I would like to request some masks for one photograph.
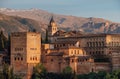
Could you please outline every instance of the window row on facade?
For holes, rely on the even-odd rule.
[[[87,46],[90,47],[100,47],[105,46],[104,42],[87,42]]]
[[[96,38],[89,38],[88,41],[104,41],[105,40],[104,36],[103,38],[98,38],[100,37]]]
[[[30,60],[33,61],[37,61],[38,60],[37,57],[30,57]]]
[[[71,54],[74,55],[79,54],[83,54],[85,53],[80,51],[82,50],[71,50]]]
[[[15,48],[15,51],[23,51],[23,48]]]
[[[71,59],[72,64],[73,63],[76,62],[87,62],[88,61],[87,57],[86,59]]]
[[[53,31],[58,29],[56,28],[52,28]]]
[[[22,61],[23,59],[23,57],[14,57],[14,60],[17,61]]]
[[[37,50],[37,48],[30,48],[30,50]]]
[[[112,37],[112,40],[115,41],[120,41],[120,37],[119,36],[117,37]]]
[[[108,46],[120,46],[120,42],[111,42],[106,45]]]
[[[93,51],[88,53],[91,55],[103,55],[104,53],[104,51]]]
[[[65,47],[70,46],[74,46],[74,44],[55,44],[54,47],[56,48],[60,47],[64,47],[67,46]]]

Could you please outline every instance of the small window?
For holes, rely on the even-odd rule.
[[[73,51],[71,49],[71,54],[73,54]]]
[[[14,59],[16,62],[16,57]]]
[[[51,62],[53,62],[53,59],[51,59]]]
[[[22,56],[21,59],[22,60],[23,60]]]
[[[90,54],[91,56],[91,51]]]
[[[75,55],[76,54],[76,50],[74,50]]]
[[[30,57],[30,60],[32,60],[32,57]]]
[[[79,51],[78,49],[78,53],[79,55]]]
[[[73,58],[71,62],[74,62],[74,60]]]
[[[37,57],[34,59],[37,60]]]
[[[19,56],[18,59],[19,61]]]

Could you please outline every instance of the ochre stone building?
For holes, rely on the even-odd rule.
[[[73,70],[74,71],[78,74],[80,74],[92,72],[105,71],[109,72],[113,70],[119,69],[120,67],[120,34],[82,34],[81,32],[77,31],[72,31],[66,32],[62,30],[58,30],[53,34],[49,35],[50,41],[49,48],[46,49],[44,54],[45,58],[46,58],[44,63],[49,72],[62,72],[62,71],[66,66],[70,66]],[[50,30],[48,26],[48,31]],[[109,25],[109,23],[106,24]],[[44,43],[43,45],[45,46]],[[52,19],[53,21],[53,18]],[[54,22],[55,24],[55,21]]]
[[[20,75],[24,77],[24,79],[30,79],[30,75],[31,77],[33,67],[37,64],[40,63],[41,57],[41,37],[39,33],[27,32],[14,32],[16,33],[12,33],[11,36],[11,66],[13,69],[15,74],[16,74]]]
[[[78,74],[85,74],[91,72],[105,71],[109,72],[115,70],[120,69],[120,34],[82,34],[81,32],[77,31],[72,31],[66,32],[62,30],[58,30],[57,24],[55,22],[52,17],[51,21],[50,19],[50,23],[48,26],[48,30],[47,28],[48,33],[49,43],[45,44],[41,44],[41,37],[39,33],[27,32],[16,32],[11,34],[11,65],[13,68],[15,73],[23,75],[25,79],[30,79],[31,73],[32,75],[32,70],[35,65],[39,63],[42,63],[46,68],[48,72],[59,73],[63,72],[63,69],[68,66],[70,66],[74,72],[75,71]],[[108,22],[107,25],[109,25]]]

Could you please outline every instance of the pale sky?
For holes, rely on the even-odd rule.
[[[48,11],[49,12],[55,13],[57,14],[70,15],[84,17],[93,17],[102,18],[110,20],[114,22],[120,22],[120,0],[0,0],[0,8],[4,8],[19,9],[25,9],[36,8]]]

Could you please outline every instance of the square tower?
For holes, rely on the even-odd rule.
[[[24,76],[25,78],[26,79],[30,79],[30,77],[32,73],[33,68],[36,64],[40,63],[41,57],[41,38],[40,33],[28,32],[14,32],[16,33],[12,33],[11,36],[11,65],[13,68],[14,73],[20,75]]]

